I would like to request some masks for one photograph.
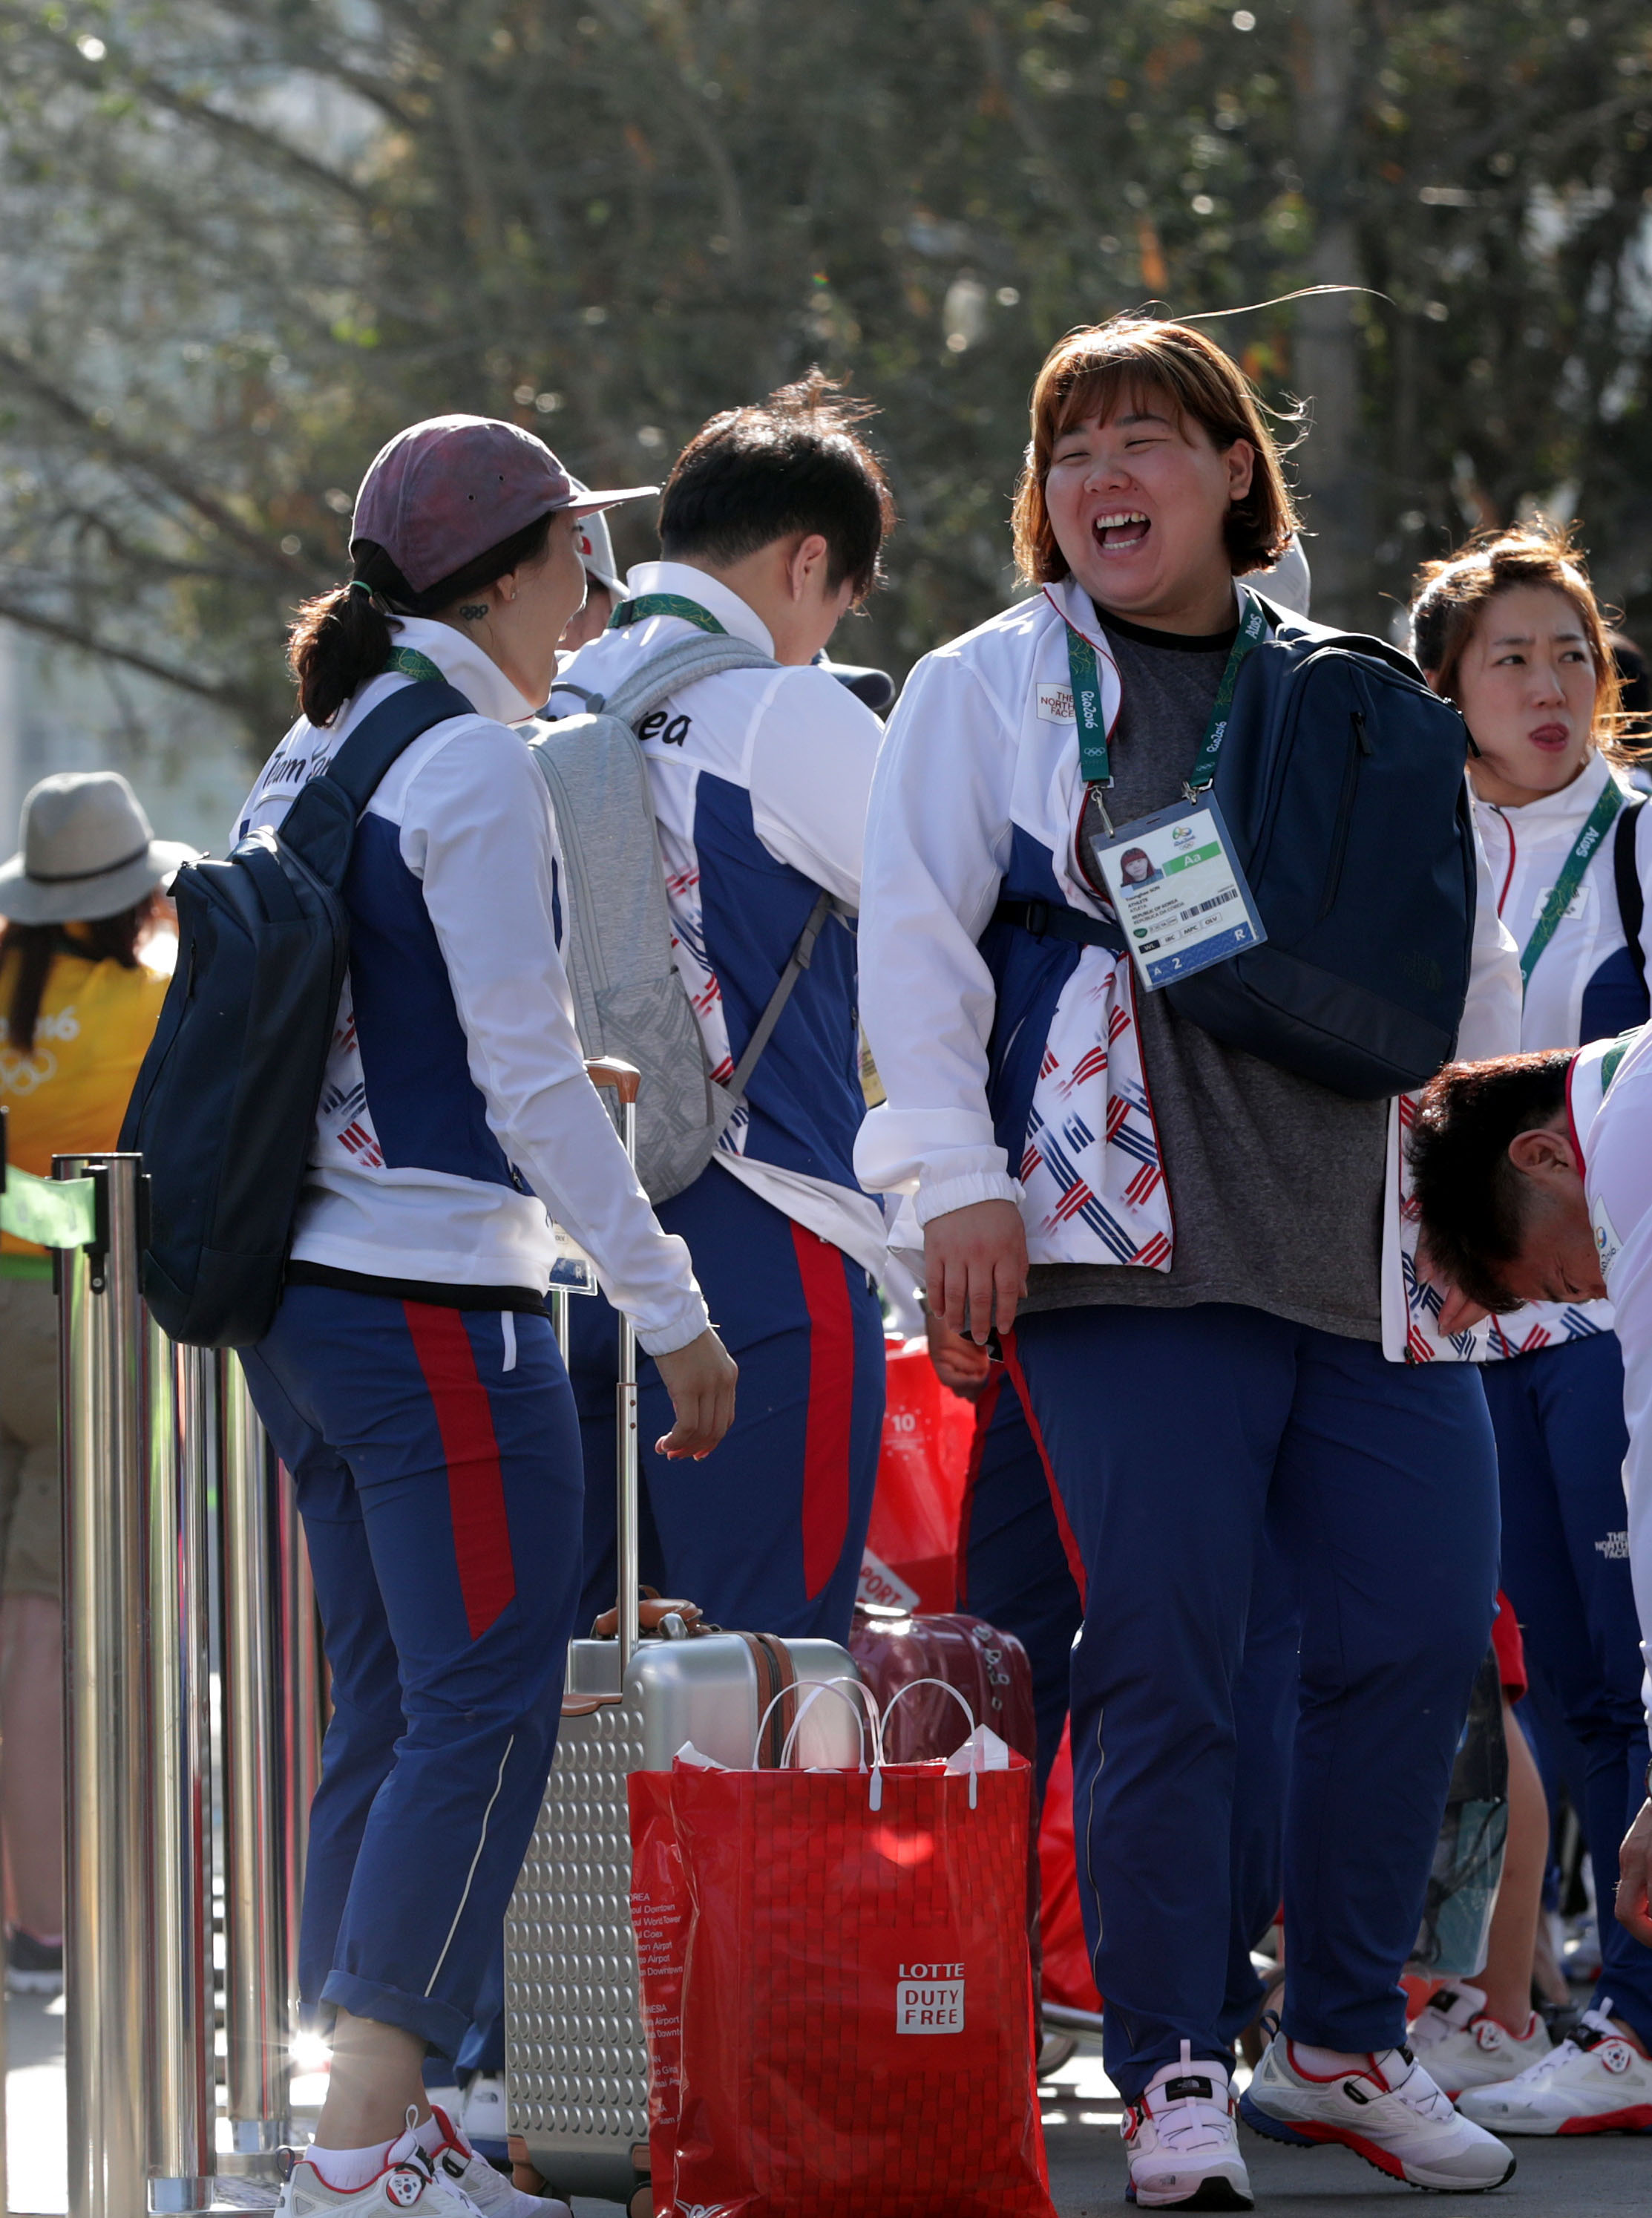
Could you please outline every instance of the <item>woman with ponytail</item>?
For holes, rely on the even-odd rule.
[[[345,883],[350,954],[281,1307],[268,1336],[244,1358],[254,1400],[292,1478],[305,1521],[332,1675],[333,1712],[312,1821],[300,1955],[303,2000],[332,2018],[333,2065],[315,2142],[283,2190],[282,2211],[472,2218],[546,2213],[495,2173],[423,2093],[425,2053],[453,2055],[473,2017],[548,1778],[580,1581],[583,1484],[579,1425],[545,1307],[555,1217],[594,1258],[609,1298],[629,1314],[670,1394],[676,1421],[660,1452],[695,1459],[712,1450],[733,1419],[734,1366],[710,1328],[684,1243],[661,1232],[584,1068],[559,947],[556,836],[545,787],[513,725],[548,698],[559,636],[584,598],[575,519],[647,489],[580,494],[543,443],[506,423],[452,416],[411,427],[381,450],[360,489],[350,547],[353,579],[299,611],[290,646],[302,715],[257,780],[241,829],[278,825],[294,795],[394,688],[441,678],[473,706],[416,738],[382,779],[361,819]]]

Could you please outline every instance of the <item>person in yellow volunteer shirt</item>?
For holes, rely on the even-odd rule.
[[[23,1170],[47,1175],[54,1153],[102,1152],[114,1147],[128,1095],[158,1017],[167,979],[142,953],[165,908],[159,886],[194,849],[156,839],[130,784],[114,772],[57,774],[34,786],[22,804],[20,852],[0,870],[0,1101],[7,1110],[8,1159]],[[46,1252],[0,1235],[0,1821],[9,1883],[6,1984],[14,1991],[57,1992],[62,1978],[61,1490],[58,1443],[57,1315]]]

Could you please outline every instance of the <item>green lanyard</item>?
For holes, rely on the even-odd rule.
[[[395,647],[392,650],[383,668],[418,680],[434,680],[440,683],[447,682],[442,671],[434,662],[416,649]]]
[[[647,593],[622,603],[612,613],[606,629],[619,629],[653,616],[671,616],[687,621],[708,635],[727,636],[726,628],[707,610],[689,598],[671,593]]]
[[[1617,1075],[1618,1069],[1628,1052],[1640,1039],[1642,1028],[1635,1027],[1618,1036],[1602,1060],[1601,1069],[1603,1100]]]
[[[1101,688],[1096,650],[1089,640],[1065,618],[1070,681],[1083,775],[1094,796],[1110,834],[1113,827],[1098,790],[1112,784],[1108,739],[1101,703]],[[1241,619],[1218,690],[1199,754],[1183,790],[1190,802],[1211,785],[1218,754],[1224,740],[1239,672],[1246,658],[1266,634],[1268,620],[1257,598],[1241,587]]]
[[[1556,882],[1551,889],[1520,960],[1523,991],[1579,889],[1589,861],[1624,803],[1624,796],[1614,780],[1609,779],[1576,841]]]

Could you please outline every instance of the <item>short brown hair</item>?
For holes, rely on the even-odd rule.
[[[1149,390],[1167,397],[1179,417],[1193,418],[1222,451],[1242,437],[1255,449],[1256,462],[1250,492],[1230,507],[1225,527],[1231,566],[1236,575],[1266,567],[1284,555],[1297,523],[1279,451],[1254,389],[1239,366],[1213,341],[1186,324],[1123,314],[1070,332],[1053,348],[1040,370],[1030,400],[1031,434],[1013,505],[1014,547],[1023,576],[1030,584],[1053,583],[1067,576],[1069,566],[1054,539],[1045,499],[1045,482],[1055,440],[1070,424],[1094,413],[1105,419],[1121,395]]]
[[[1521,1252],[1529,1189],[1507,1157],[1510,1144],[1521,1132],[1550,1126],[1565,1106],[1567,1081],[1575,1050],[1558,1050],[1510,1055],[1485,1062],[1449,1063],[1429,1082],[1417,1106],[1408,1147],[1414,1200],[1429,1256],[1470,1299],[1495,1314],[1520,1305],[1502,1283],[1502,1272]]]
[[[1457,690],[1460,666],[1482,608],[1505,592],[1527,586],[1550,587],[1564,594],[1577,610],[1593,660],[1596,691],[1591,742],[1617,760],[1635,760],[1635,752],[1620,742],[1620,679],[1601,612],[1574,536],[1544,517],[1527,524],[1480,531],[1447,558],[1425,565],[1417,574],[1410,613],[1412,655],[1446,697],[1460,703]]]
[[[829,548],[827,579],[833,589],[849,578],[859,599],[880,582],[881,546],[895,523],[895,510],[881,462],[856,430],[875,410],[871,403],[848,396],[816,366],[801,379],[770,394],[765,401],[723,412],[709,420],[679,454],[662,494],[657,523],[665,557],[699,554],[732,564],[786,536],[819,532]]]

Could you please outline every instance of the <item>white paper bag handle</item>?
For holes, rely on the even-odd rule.
[[[915,1680],[898,1689],[883,1709],[882,1723],[886,1735],[890,1717],[899,1701],[919,1687],[938,1687],[958,1702],[968,1721],[968,1738],[973,1743],[979,1722],[961,1691],[939,1677],[930,1676]],[[971,1744],[968,1800],[969,1808],[975,1809],[978,1801],[979,1746]]]
[[[860,1770],[866,1770],[866,1732],[869,1716],[875,1764],[882,1762],[881,1725],[875,1702],[862,1682],[843,1674],[831,1680],[817,1683],[805,1690],[795,1686],[780,1690],[768,1703],[760,1718],[754,1743],[752,1769],[760,1769],[758,1759],[764,1729],[776,1707],[794,1694],[801,1695],[795,1717],[784,1741],[778,1768],[785,1769],[791,1760],[800,1728],[809,1709],[820,1694],[830,1690],[848,1705],[859,1726],[861,1739]],[[852,1701],[845,1688],[851,1688],[862,1698],[864,1712]]]

